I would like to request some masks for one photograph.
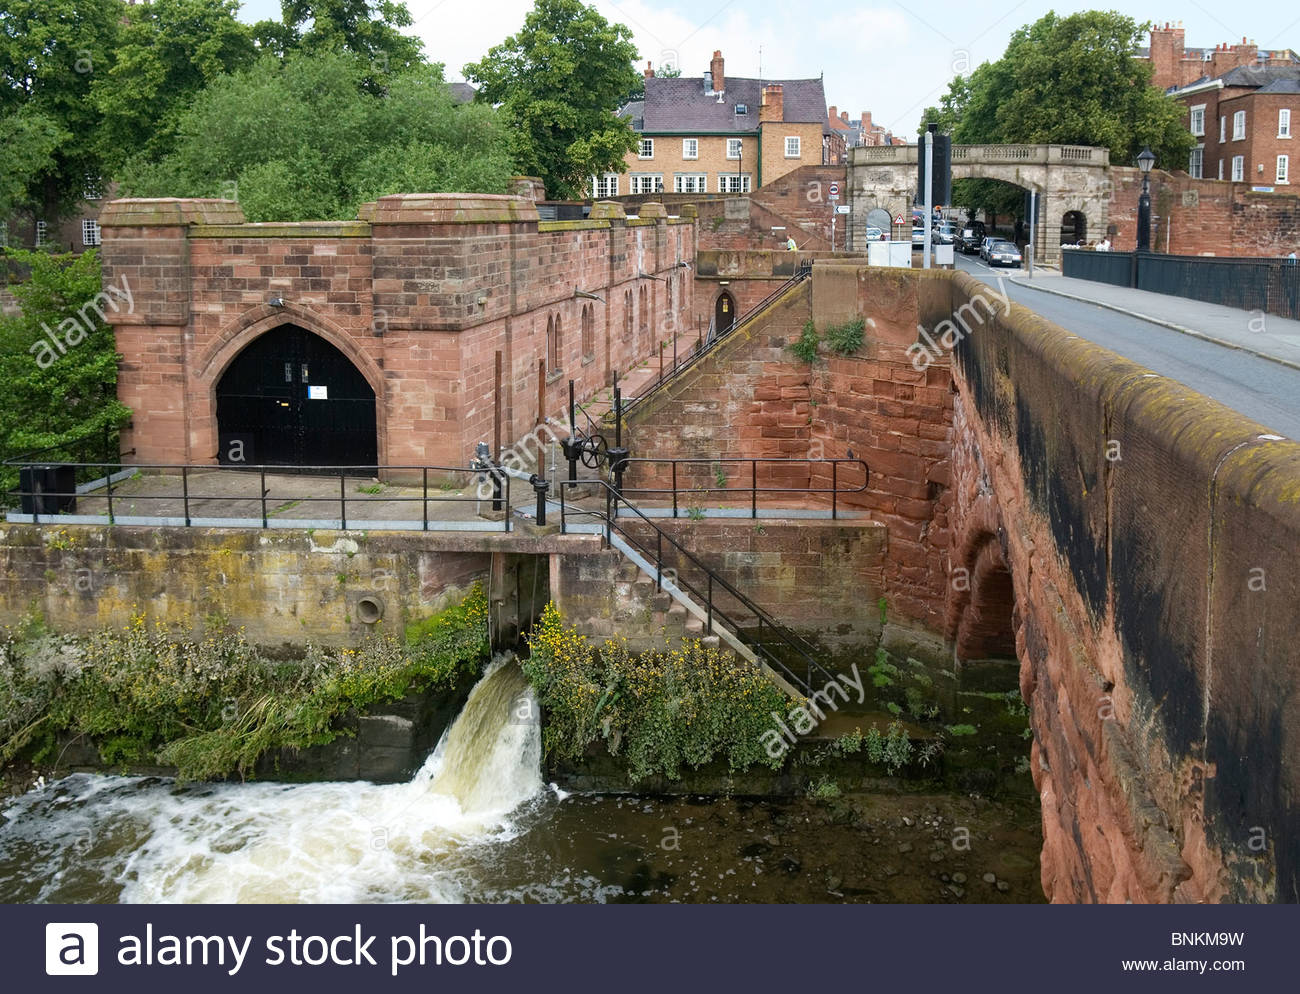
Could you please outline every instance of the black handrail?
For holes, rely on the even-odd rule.
[[[48,498],[61,505],[60,498],[106,499],[109,523],[114,523],[114,502],[180,501],[185,527],[191,527],[194,502],[258,502],[258,514],[247,519],[266,528],[276,505],[266,481],[267,473],[292,473],[296,480],[306,476],[338,477],[339,490],[336,496],[303,496],[287,492],[277,499],[302,503],[338,504],[340,527],[346,530],[348,506],[369,503],[420,503],[422,530],[430,530],[429,503],[492,503],[495,510],[504,510],[502,531],[510,531],[510,474],[462,466],[431,466],[421,465],[379,466],[372,464],[349,466],[288,466],[257,464],[224,465],[210,464],[127,464],[115,463],[48,463],[71,470],[100,469],[105,489],[82,494],[75,490],[16,487],[8,493],[17,499],[31,498],[32,523],[58,519],[59,514],[38,510],[38,505]],[[197,472],[208,474],[224,470],[256,474],[257,494],[205,494],[193,492],[189,476]],[[359,493],[348,496],[346,479],[371,479],[390,470],[420,476],[420,493],[412,496]],[[429,473],[470,475],[470,486],[476,477],[492,476],[501,483],[500,496],[449,496],[444,493],[430,493]],[[114,478],[120,472],[180,472],[180,486],[161,493],[114,495]],[[6,464],[27,468],[48,464],[12,462]]]
[[[603,521],[606,543],[610,543],[613,532],[617,532],[654,562],[656,590],[662,590],[664,570],[663,547],[665,542],[705,575],[703,590],[677,572],[672,582],[692,595],[703,604],[706,613],[705,632],[712,635],[715,617],[720,619],[737,638],[807,696],[813,693],[813,675],[815,670],[826,684],[836,679],[817,658],[815,649],[805,640],[779,623],[749,598],[720,576],[622,496],[615,488],[601,481],[560,481],[561,534],[567,533],[570,517],[594,517]],[[719,587],[757,619],[757,636],[747,639],[738,620],[730,616],[714,601],[714,586]],[[564,498],[565,488],[593,484],[604,490],[605,510],[576,507],[571,508]],[[654,536],[653,550],[634,534],[619,523],[619,506],[631,511],[634,517],[650,528]],[[805,663],[805,673],[801,678],[768,646],[772,638],[784,645]]]
[[[633,408],[691,367],[747,322],[754,319],[784,296],[787,292],[810,277],[813,270],[811,261],[804,260],[796,269],[794,274],[742,315],[738,316],[727,331],[718,335],[675,363],[671,369],[653,382],[637,397],[623,397],[622,414],[626,415]]]
[[[622,491],[625,500],[630,493],[643,497],[670,496],[672,500],[673,518],[679,518],[679,494],[744,494],[750,496],[751,518],[757,518],[758,493],[791,494],[831,494],[831,515],[834,520],[838,517],[838,496],[842,494],[861,493],[867,489],[870,471],[866,461],[857,458],[813,459],[752,458],[742,457],[708,458],[699,457],[683,458],[662,458],[638,457],[627,460],[629,474],[635,465],[669,465],[671,474],[671,486],[667,488],[655,488],[638,486],[625,481]],[[831,486],[826,488],[808,486],[794,487],[758,486],[758,465],[766,463],[785,466],[806,461],[811,470],[819,466],[830,466]],[[749,468],[750,486],[678,486],[678,467],[682,465],[722,466],[735,463]],[[839,489],[840,466],[844,464],[850,464],[861,469],[863,476],[862,485],[847,489]]]

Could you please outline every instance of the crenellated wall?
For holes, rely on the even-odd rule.
[[[101,216],[105,285],[130,286],[134,305],[111,315],[120,351],[119,396],[136,414],[126,441],[139,462],[209,463],[217,454],[216,388],[222,374],[242,350],[266,331],[291,323],[319,335],[344,353],[375,392],[379,463],[391,465],[465,465],[478,441],[493,437],[496,352],[503,353],[503,442],[511,443],[566,407],[568,379],[574,379],[581,400],[650,353],[691,303],[693,283],[684,264],[695,257],[694,209],[672,218],[661,205],[647,205],[640,218],[627,218],[618,204],[599,204],[586,222],[539,222],[533,202],[515,197],[456,194],[389,195],[362,207],[358,221],[247,224],[236,202],[216,200],[120,200],[107,204]],[[548,328],[559,328],[554,354],[548,363]]]

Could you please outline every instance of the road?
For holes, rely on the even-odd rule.
[[[1246,352],[1199,340],[1171,329],[1097,306],[1085,304],[1004,280],[1003,286],[1014,303],[1021,304],[1075,334],[1122,355],[1162,375],[1181,382],[1256,421],[1281,435],[1300,440],[1300,372]],[[1025,277],[1023,270],[991,269],[977,257],[957,254],[957,268],[996,286],[998,276]]]

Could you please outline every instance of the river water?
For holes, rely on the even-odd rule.
[[[176,785],[172,780],[77,774],[29,792],[0,808],[0,902],[318,902],[909,901],[1041,901],[1037,882],[1038,814],[1030,805],[947,794],[893,793],[821,801],[572,796],[542,782],[540,732],[536,722],[515,720],[531,691],[514,661],[493,663],[432,755],[410,783],[391,785],[357,783]]]

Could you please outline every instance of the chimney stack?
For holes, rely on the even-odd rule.
[[[783,86],[779,84],[768,84],[763,87],[762,96],[762,104],[760,108],[760,123],[767,122],[780,122],[784,119],[783,96]]]
[[[724,61],[720,50],[715,50],[710,64],[712,80],[713,91],[719,93],[725,91],[725,84]]]
[[[652,63],[648,61],[644,73],[644,78],[647,80],[654,77],[655,74],[653,68]]]
[[[828,112],[829,119],[834,120],[838,115],[837,108],[834,104],[829,107],[829,114]]]

